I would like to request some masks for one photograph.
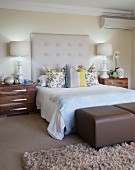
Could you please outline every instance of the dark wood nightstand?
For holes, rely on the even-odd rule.
[[[128,78],[109,78],[105,79],[99,78],[99,83],[106,85],[115,86],[119,87],[128,88]]]
[[[4,84],[5,85],[0,85],[0,116],[3,115],[10,115],[24,113],[30,112],[34,112],[36,108],[35,99],[36,94],[35,91],[35,85],[31,84],[32,85],[25,85],[19,84],[13,85],[15,84],[10,85]]]

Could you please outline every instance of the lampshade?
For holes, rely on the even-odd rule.
[[[112,55],[112,44],[108,43],[100,43],[98,44],[97,45],[97,55],[110,56]]]
[[[10,55],[13,56],[23,56],[21,57],[29,55],[29,43],[25,41],[14,41],[10,42]]]

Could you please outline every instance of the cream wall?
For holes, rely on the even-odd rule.
[[[84,34],[89,35],[90,39],[90,49],[91,63],[95,63],[97,69],[101,69],[101,64],[102,62],[100,57],[96,57],[96,43],[109,42],[113,44],[113,49],[120,51],[120,55],[119,66],[125,69],[125,76],[129,78],[129,87],[131,84],[131,39],[131,31],[114,30],[104,29],[99,29],[99,17],[91,16],[83,16],[79,15],[63,14],[36,12],[21,11],[15,10],[10,10],[0,9],[0,75],[4,74],[8,76],[9,75],[15,73],[16,63],[14,57],[10,57],[7,51],[8,47],[8,42],[18,40],[30,40],[30,33],[47,33],[70,34]],[[23,58],[23,67],[24,77],[30,79],[31,75],[31,60],[30,56]],[[108,69],[112,69],[114,65],[111,57],[108,61]]]
[[[132,33],[132,40],[131,38],[132,45],[132,49],[131,62],[131,69],[132,67],[131,72],[131,78],[132,76],[131,83],[131,88],[135,89],[135,29]]]

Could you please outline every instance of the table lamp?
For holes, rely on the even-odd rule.
[[[20,57],[28,56],[29,54],[29,47],[28,42],[24,41],[14,41],[10,42],[10,55],[12,56],[16,56],[18,57],[17,61],[17,65],[18,69],[16,74],[18,78],[20,84],[24,83],[24,81],[22,69],[22,58]]]
[[[107,69],[107,58],[105,58],[112,55],[112,44],[108,43],[100,43],[98,44],[97,45],[97,55],[102,55],[103,57],[103,66],[102,70],[100,70],[101,73],[100,78],[107,79],[105,78],[109,78],[109,75],[106,73],[110,70]]]

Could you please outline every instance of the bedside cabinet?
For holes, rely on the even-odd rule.
[[[24,113],[30,112],[34,112],[36,108],[35,98],[36,96],[35,89],[35,85],[25,85],[19,84],[13,85],[15,84],[10,85],[4,84],[5,85],[0,85],[0,115],[10,115]]]
[[[128,88],[128,78],[109,78],[105,79],[99,78],[98,81],[99,79],[99,83],[106,85],[115,86],[119,87]]]

